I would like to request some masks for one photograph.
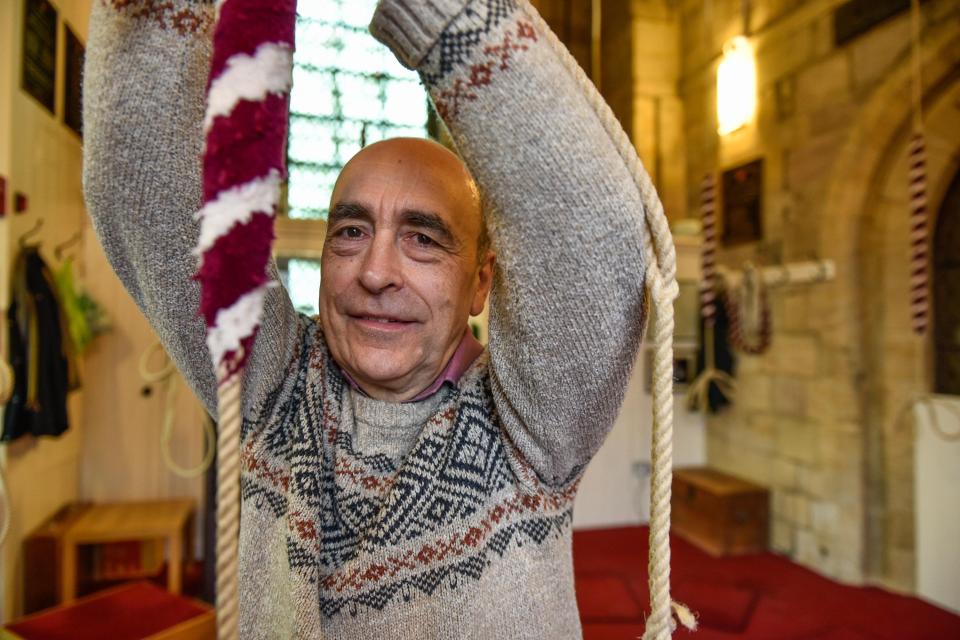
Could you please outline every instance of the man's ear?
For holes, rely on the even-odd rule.
[[[492,286],[492,280],[495,267],[496,258],[493,251],[488,250],[480,264],[478,271],[478,286],[471,304],[470,315],[475,316],[482,312]]]

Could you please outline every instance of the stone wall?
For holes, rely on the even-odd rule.
[[[775,289],[771,295],[774,329],[772,348],[761,357],[740,356],[735,405],[708,419],[707,457],[711,465],[769,486],[772,496],[771,548],[827,575],[851,583],[876,582],[909,592],[914,584],[913,432],[902,408],[918,394],[931,391],[931,340],[911,335],[907,310],[906,148],[911,124],[910,16],[903,10],[844,43],[836,44],[836,14],[848,4],[843,0],[629,0],[603,0],[601,90],[633,140],[672,221],[698,215],[700,181],[706,171],[720,171],[760,158],[764,159],[762,242],[721,249],[720,263],[735,269],[748,260],[767,265],[820,258],[834,260],[838,273],[831,283]],[[931,216],[935,213],[960,159],[960,28],[960,0],[928,0],[923,3],[923,92],[928,132]],[[717,134],[715,81],[723,43],[741,33],[748,35],[758,54],[758,109],[754,123],[723,137]],[[537,0],[536,5],[585,69],[591,70],[590,2]]]
[[[774,333],[771,349],[761,357],[739,357],[736,403],[708,421],[708,459],[712,465],[767,485],[772,491],[771,547],[828,576],[855,583],[873,579],[909,591],[913,582],[911,431],[894,425],[901,405],[911,394],[928,388],[925,340],[910,335],[906,306],[907,248],[904,156],[909,122],[909,13],[903,11],[839,47],[834,41],[834,14],[842,3],[835,0],[755,0],[746,15],[734,0],[685,0],[676,4],[680,26],[680,97],[683,102],[687,207],[696,212],[700,178],[706,173],[764,158],[762,242],[721,249],[720,262],[735,269],[747,260],[768,264],[820,258],[835,260],[838,276],[832,283],[772,290]],[[716,132],[716,70],[723,41],[746,31],[757,51],[758,111],[754,123],[722,138]],[[949,71],[928,75],[926,66],[957,67],[942,56],[956,35],[960,1],[932,0],[924,4],[925,94],[931,101],[954,81]],[[951,155],[960,145],[960,127],[940,126],[932,141],[931,174],[949,175],[955,167]]]

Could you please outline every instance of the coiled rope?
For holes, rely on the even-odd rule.
[[[671,637],[676,624],[671,613],[671,607],[684,627],[696,629],[696,619],[686,607],[672,601],[670,594],[670,551],[669,540],[673,442],[673,364],[674,302],[679,292],[676,276],[676,258],[673,240],[661,201],[631,142],[610,108],[576,61],[529,2],[524,2],[524,8],[532,19],[538,32],[546,36],[547,41],[584,94],[634,179],[642,200],[647,233],[644,237],[644,255],[646,270],[645,286],[653,307],[650,326],[653,348],[652,394],[653,402],[653,419],[651,451],[651,485],[648,570],[651,612],[646,624],[643,640],[663,640]]]

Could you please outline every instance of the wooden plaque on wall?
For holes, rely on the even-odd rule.
[[[758,160],[724,171],[722,175],[722,239],[724,246],[729,246],[762,240],[762,203],[763,181],[763,159]]]
[[[82,138],[82,74],[84,63],[85,50],[83,44],[68,25],[65,29],[65,72],[64,111],[63,115],[65,124]]]
[[[57,52],[57,10],[46,0],[25,0],[22,67],[22,88],[37,100],[53,114],[55,107],[56,66]]]

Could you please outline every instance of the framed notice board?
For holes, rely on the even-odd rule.
[[[51,112],[54,113],[56,77],[57,41],[57,10],[46,0],[25,0],[22,66],[22,88]]]
[[[85,50],[83,45],[71,29],[65,25],[65,59],[64,123],[82,138],[82,78]]]
[[[723,213],[722,228],[722,239],[724,247],[762,240],[762,203],[763,181],[763,160],[759,159],[749,163],[724,171],[722,175],[722,209]]]

